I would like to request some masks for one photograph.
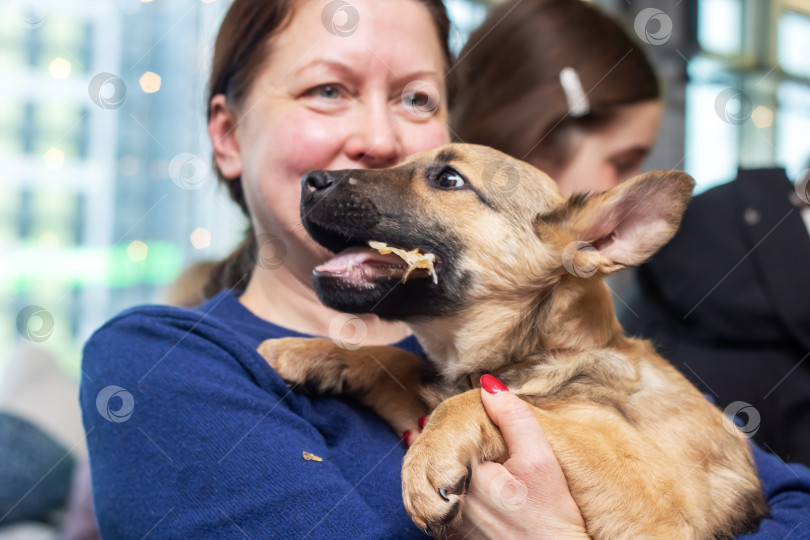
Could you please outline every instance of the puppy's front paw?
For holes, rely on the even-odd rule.
[[[464,455],[451,437],[435,429],[423,432],[404,457],[402,476],[403,500],[407,511],[416,525],[429,534],[439,534],[446,528],[456,526],[460,523],[463,500],[469,486],[472,472],[470,458]]]
[[[336,348],[335,344],[328,340],[317,338],[289,338],[284,338],[267,340],[261,343],[257,350],[279,376],[292,385],[304,385],[308,387],[318,386],[318,382],[327,374],[322,371],[328,365],[330,356]]]

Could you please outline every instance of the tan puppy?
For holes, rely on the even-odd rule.
[[[315,271],[315,288],[324,304],[347,313],[372,312],[384,318],[403,320],[413,329],[433,365],[394,347],[344,348],[327,339],[288,339],[264,342],[258,350],[285,379],[319,393],[354,393],[399,431],[413,427],[418,416],[435,407],[426,428],[406,454],[402,473],[403,495],[407,511],[418,526],[434,533],[458,523],[472,464],[484,460],[504,462],[508,453],[498,428],[487,418],[474,383],[481,373],[493,373],[531,405],[561,465],[571,491],[593,538],[714,538],[743,533],[768,513],[746,439],[683,377],[655,352],[649,342],[625,336],[613,312],[611,293],[602,276],[647,259],[675,233],[695,182],[687,174],[673,171],[647,173],[602,194],[564,199],[548,175],[486,147],[454,144],[415,156],[402,165],[388,170],[314,171],[302,179],[302,220],[312,238],[338,255]],[[413,270],[394,254],[383,255],[366,247],[371,240],[434,257]]]

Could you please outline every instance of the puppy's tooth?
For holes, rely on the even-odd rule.
[[[439,490],[438,490],[440,495],[444,500],[449,502],[450,499],[448,497],[445,489],[443,488],[439,488]]]

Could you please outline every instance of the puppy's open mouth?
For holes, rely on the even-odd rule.
[[[314,269],[315,277],[329,277],[338,278],[347,284],[363,288],[373,288],[380,278],[402,280],[432,278],[434,284],[438,283],[438,273],[441,263],[434,253],[424,253],[418,249],[409,250],[392,246],[382,242],[370,241],[368,247],[355,246],[343,250],[332,259]]]

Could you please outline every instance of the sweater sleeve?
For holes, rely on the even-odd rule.
[[[208,327],[205,321],[191,321],[167,314],[158,317],[136,313],[120,316],[98,330],[85,346],[80,397],[91,462],[95,506],[101,534],[106,538],[257,538],[369,538],[418,536],[417,528],[389,530],[390,524],[358,494],[356,476],[348,481],[344,471],[329,460],[331,450],[322,433],[300,415],[301,403],[272,372],[265,378],[245,366],[245,358],[259,355],[228,335],[226,329]],[[304,460],[303,451],[323,458],[323,462]],[[397,458],[394,447],[388,453]]]
[[[738,537],[742,539],[763,540],[782,540],[787,538],[804,539],[810,538],[810,470],[802,465],[794,464],[786,464],[777,457],[764,451],[753,444],[754,456],[761,483],[771,511],[770,516],[762,521],[759,528],[755,533]]]

